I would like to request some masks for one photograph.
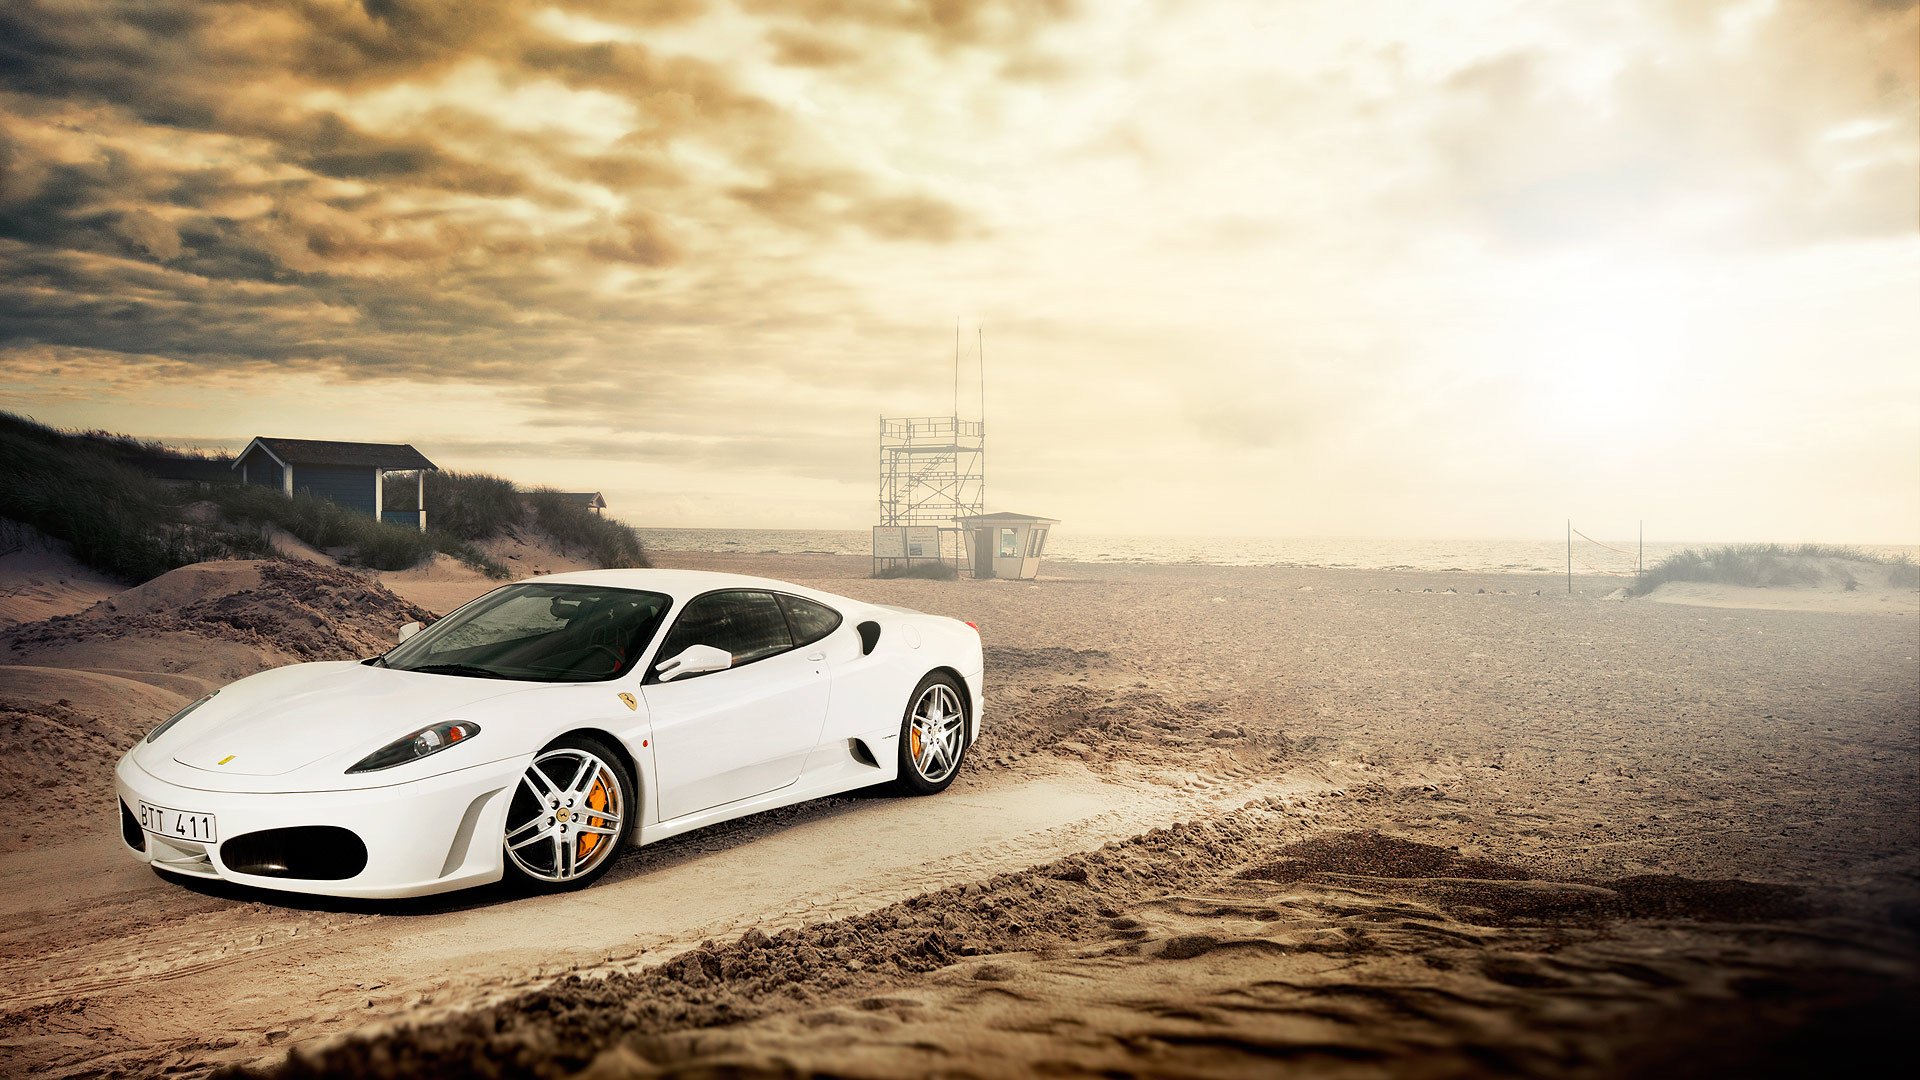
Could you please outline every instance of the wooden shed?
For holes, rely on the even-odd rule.
[[[596,514],[602,513],[608,506],[602,492],[566,492],[558,493],[561,498],[581,506]]]
[[[277,488],[290,497],[298,492],[322,498],[353,511],[366,514],[391,524],[411,525],[425,532],[427,525],[424,504],[424,472],[438,467],[410,445],[254,437],[232,465],[243,483]],[[416,472],[414,510],[384,510],[386,473]]]

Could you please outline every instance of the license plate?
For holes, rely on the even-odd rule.
[[[138,807],[140,823],[143,829],[171,839],[181,839],[210,844],[217,841],[215,817],[210,814],[179,810],[157,806],[140,801]]]

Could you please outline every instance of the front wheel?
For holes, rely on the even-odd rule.
[[[943,791],[953,782],[966,752],[968,720],[959,684],[948,675],[935,672],[922,679],[910,699],[903,722],[899,745],[899,786],[908,794],[929,795]]]
[[[606,871],[625,842],[635,782],[620,758],[597,739],[569,735],[542,749],[521,778],[509,806],[503,842],[507,873],[539,890],[556,892],[585,887]]]

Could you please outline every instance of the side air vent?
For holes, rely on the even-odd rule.
[[[866,621],[858,624],[857,629],[862,641],[863,649],[863,655],[870,655],[874,650],[880,638],[881,628],[877,622],[871,621]]]
[[[853,738],[849,740],[849,752],[855,760],[870,767],[879,768],[878,763],[870,749],[861,739]]]

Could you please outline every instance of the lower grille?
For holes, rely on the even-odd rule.
[[[221,863],[230,871],[243,874],[310,880],[342,880],[354,877],[364,870],[369,858],[365,843],[350,830],[334,826],[299,826],[248,833],[229,840],[220,846]]]

